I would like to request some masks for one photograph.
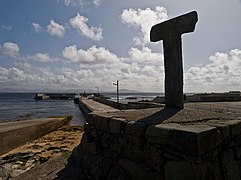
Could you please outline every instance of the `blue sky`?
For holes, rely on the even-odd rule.
[[[111,91],[116,88],[111,84],[119,79],[122,89],[162,92],[164,91],[164,75],[162,42],[156,43],[149,43],[149,32],[152,25],[182,14],[195,10],[199,13],[199,19],[194,33],[183,35],[184,90],[186,92],[216,92],[234,90],[241,90],[241,40],[240,36],[241,28],[241,1],[215,0],[210,1],[206,0],[184,0],[180,1],[168,0],[124,0],[120,1],[114,0],[43,0],[39,1],[23,0],[19,1],[9,0],[0,0],[0,91],[6,88],[17,89],[25,89],[29,91],[58,91],[67,90],[82,91],[96,91],[98,86],[101,91]]]

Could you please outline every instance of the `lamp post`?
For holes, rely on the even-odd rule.
[[[97,86],[94,87],[97,88],[97,92],[99,95],[99,87]]]
[[[119,81],[117,79],[117,83],[113,83],[113,85],[117,86],[117,106],[119,110]]]

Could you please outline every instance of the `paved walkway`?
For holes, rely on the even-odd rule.
[[[108,112],[112,112],[117,111],[119,110],[112,107],[98,102],[91,99],[82,99],[81,101],[89,108],[94,112],[97,111]]]

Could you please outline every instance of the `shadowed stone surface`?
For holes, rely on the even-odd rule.
[[[166,107],[169,107],[183,109],[183,76],[182,53],[182,46],[181,35],[185,33],[193,32],[196,24],[198,20],[197,12],[194,11],[187,14],[177,17],[156,25],[152,27],[150,34],[150,38],[152,42],[155,42],[163,40],[164,50],[164,56],[165,78],[165,103]]]

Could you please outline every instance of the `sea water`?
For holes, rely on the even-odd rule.
[[[34,97],[35,93],[0,93],[0,123],[3,122],[13,121],[20,120],[25,120],[37,118],[44,118],[54,116],[70,115],[74,117],[73,118],[70,123],[70,124],[77,125],[81,125],[85,123],[85,119],[82,113],[79,109],[78,105],[74,104],[74,100],[35,100]]]

